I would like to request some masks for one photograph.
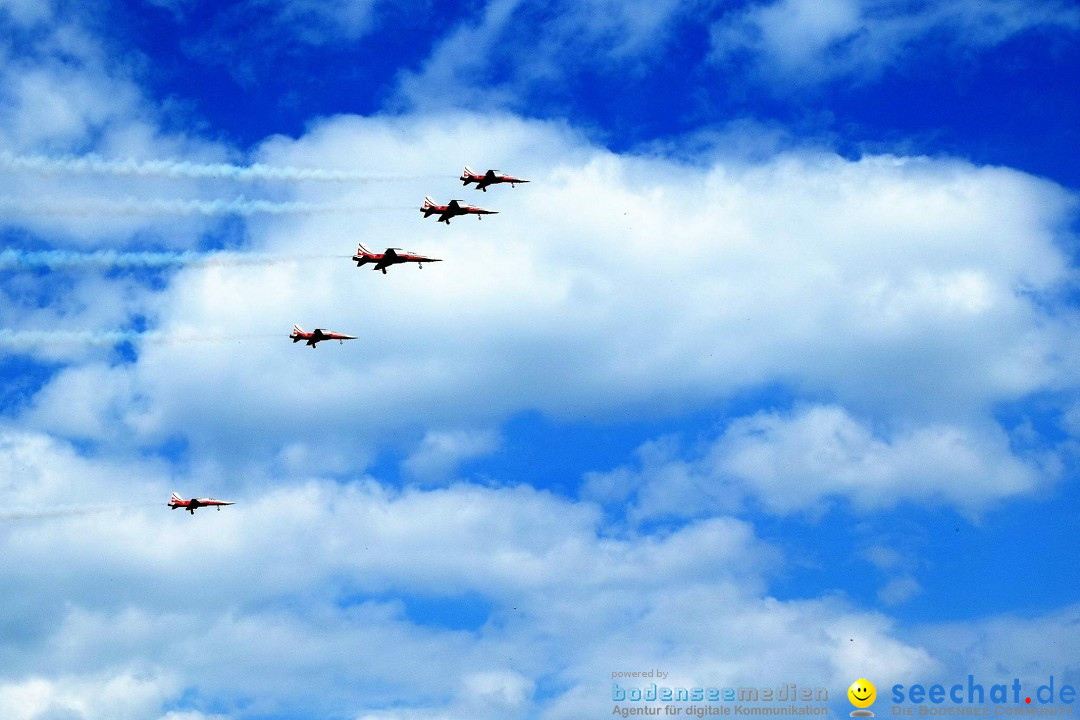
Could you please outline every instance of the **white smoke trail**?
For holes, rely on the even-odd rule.
[[[258,333],[207,331],[113,330],[18,330],[10,328],[0,328],[0,347],[22,348],[54,345],[84,345],[109,347],[125,343],[175,344],[237,342],[247,339],[288,338],[288,333]]]
[[[316,203],[300,201],[275,201],[260,199],[252,199],[241,196],[230,200],[216,200],[142,199],[130,197],[118,200],[103,198],[81,198],[69,200],[50,198],[42,199],[0,198],[0,213],[14,213],[32,215],[56,215],[79,216],[112,215],[162,215],[185,216],[193,215],[216,216],[234,215],[245,216],[260,214],[317,214],[358,212],[389,209],[400,209],[400,206],[361,206],[345,203]]]
[[[239,181],[347,182],[354,183],[399,182],[434,178],[439,176],[377,176],[359,172],[258,164],[243,166],[224,163],[197,163],[172,159],[139,160],[133,159],[106,159],[95,155],[54,157],[38,155],[16,155],[9,152],[0,152],[0,167],[13,171],[25,171],[54,174],[98,175],[205,179],[227,179]]]
[[[117,512],[128,509],[155,506],[164,506],[168,503],[147,503],[120,503],[78,506],[59,506],[47,509],[34,509],[0,512],[0,522],[23,520],[62,518]]]
[[[88,268],[144,268],[148,269],[176,267],[243,266],[261,266],[331,258],[339,259],[352,257],[347,255],[321,255],[309,254],[279,255],[260,253],[239,253],[222,251],[206,252],[187,251],[179,252],[102,250],[87,252],[76,252],[64,250],[44,250],[34,251],[15,249],[0,250],[0,271],[9,270]]]

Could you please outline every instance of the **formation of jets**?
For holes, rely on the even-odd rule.
[[[382,253],[371,252],[362,244],[358,244],[358,250],[352,257],[358,268],[371,263],[373,269],[386,274],[389,267],[393,265],[414,262],[422,269],[424,263],[442,262],[437,258],[432,258],[399,248],[388,248]],[[475,214],[479,220],[483,215],[498,214],[498,212],[467,204],[455,199],[444,205],[437,204],[431,197],[425,197],[420,210],[425,218],[438,214],[437,221],[449,225],[451,217]],[[483,173],[476,173],[466,166],[460,179],[465,187],[474,182],[477,189],[486,192],[489,185],[508,183],[512,186],[530,181],[490,169]],[[313,349],[320,341],[356,339],[355,337],[317,328],[310,333],[295,324],[290,337],[294,343],[303,341]]]
[[[200,507],[216,507],[220,512],[220,507],[235,504],[234,502],[218,500],[213,498],[192,498],[188,500],[183,499],[178,493],[173,492],[168,505],[171,509],[183,508],[188,510],[193,516],[196,509]]]
[[[479,220],[483,215],[496,214],[498,212],[466,204],[459,200],[452,200],[446,205],[440,205],[429,197],[425,197],[420,209],[426,219],[435,214],[439,215],[437,221],[448,225],[451,218],[462,215],[476,214]],[[498,184],[509,183],[513,189],[519,182],[528,184],[529,180],[512,176],[499,171],[490,169],[483,173],[476,173],[466,166],[460,179],[465,187],[472,183],[476,183],[476,189],[486,192],[488,186]]]
[[[389,266],[413,262],[422,269],[424,263],[442,262],[437,258],[432,258],[399,248],[390,247],[381,253],[371,252],[362,244],[358,244],[358,250],[351,258],[359,268],[370,263],[373,270],[379,270],[385,275]],[[450,218],[466,215],[475,215],[480,219],[485,215],[496,214],[498,212],[466,204],[459,200],[452,200],[446,205],[440,205],[426,196],[420,209],[425,219],[438,214],[437,221],[449,225]],[[475,173],[466,165],[460,179],[465,187],[475,182],[477,189],[487,193],[488,186],[509,183],[513,189],[518,183],[526,183],[530,181],[489,169],[484,173]],[[319,328],[309,332],[294,324],[290,338],[294,344],[303,341],[310,347],[314,349],[318,343],[328,340],[337,340],[341,343],[358,337]],[[183,508],[188,510],[193,517],[196,508],[228,506],[235,503],[211,498],[193,498],[186,500],[174,491],[168,504],[171,509]]]

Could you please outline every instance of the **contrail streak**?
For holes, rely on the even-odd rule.
[[[317,203],[301,201],[275,201],[260,199],[252,199],[241,196],[230,200],[216,200],[142,199],[130,197],[118,200],[103,198],[81,198],[68,200],[52,199],[24,199],[8,197],[0,198],[0,212],[39,215],[91,216],[98,215],[162,215],[185,216],[193,215],[216,216],[236,215],[247,216],[262,214],[280,215],[285,214],[318,214],[360,212],[389,209],[400,209],[399,206],[362,206],[344,203]]]
[[[288,333],[284,331],[280,333],[255,333],[208,331],[168,331],[152,330],[148,331],[126,330],[19,330],[8,328],[0,328],[0,347],[16,347],[20,348],[44,345],[71,345],[112,346],[124,343],[140,343],[173,344],[231,342],[247,339],[278,338],[288,338]]]
[[[241,253],[221,251],[209,252],[185,251],[181,252],[100,250],[88,252],[78,252],[63,250],[42,250],[34,251],[15,249],[0,250],[0,271],[9,270],[88,268],[147,268],[233,266],[262,266],[310,260],[352,257],[347,255],[320,255],[310,254],[280,255],[261,253]]]
[[[134,159],[106,159],[95,155],[52,157],[37,155],[16,155],[9,152],[0,152],[0,167],[15,171],[27,171],[52,174],[98,175],[206,179],[227,179],[239,181],[345,182],[358,183],[397,182],[426,179],[441,176],[378,176],[360,172],[257,164],[246,166],[223,163],[200,163],[171,159],[138,160]]]
[[[23,520],[74,517],[120,511],[126,509],[167,504],[155,502],[156,503],[117,503],[106,505],[82,506],[61,506],[50,509],[0,512],[0,522]]]

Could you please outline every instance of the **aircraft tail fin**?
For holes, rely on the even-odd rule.
[[[464,167],[464,172],[463,174],[467,175],[471,175],[476,174],[467,166]]]
[[[358,268],[368,263],[373,261],[371,257],[372,253],[365,248],[362,243],[358,243],[358,249],[356,254],[353,258],[356,263]]]
[[[424,205],[425,209],[430,207],[434,205],[435,204],[433,200],[428,196],[425,196],[424,201]]]
[[[172,492],[170,500],[174,501],[181,501],[184,499],[176,492]]]

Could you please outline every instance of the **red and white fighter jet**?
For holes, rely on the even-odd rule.
[[[387,271],[387,267],[396,264],[415,262],[421,270],[424,262],[440,262],[440,259],[431,258],[397,248],[388,248],[382,253],[373,253],[367,250],[363,245],[359,243],[357,254],[352,257],[358,268],[368,263],[374,263],[372,270],[381,270],[384,275]]]
[[[185,500],[177,493],[173,491],[168,506],[172,509],[182,508],[187,509],[193,516],[196,508],[215,506],[220,510],[220,507],[235,504],[234,502],[218,500],[213,498],[193,498],[189,500]]]
[[[305,331],[298,325],[294,325],[293,331],[290,336],[294,344],[304,339],[307,345],[314,349],[317,343],[327,340],[338,340],[342,345],[344,340],[356,339],[356,336],[351,336],[317,328],[313,331],[309,332]]]
[[[439,214],[438,221],[449,224],[449,220],[453,217],[461,215],[476,214],[480,220],[480,216],[488,214],[497,214],[497,211],[492,211],[469,205],[464,205],[458,200],[451,200],[448,205],[439,205],[433,201],[430,197],[425,197],[423,205],[420,209],[426,218],[434,214]]]
[[[462,175],[459,179],[463,182],[463,186],[467,186],[472,182],[477,182],[477,188],[485,192],[488,185],[504,183],[510,183],[513,189],[517,183],[527,183],[530,181],[508,175],[496,170],[487,169],[486,173],[480,174],[474,172],[466,165]]]

